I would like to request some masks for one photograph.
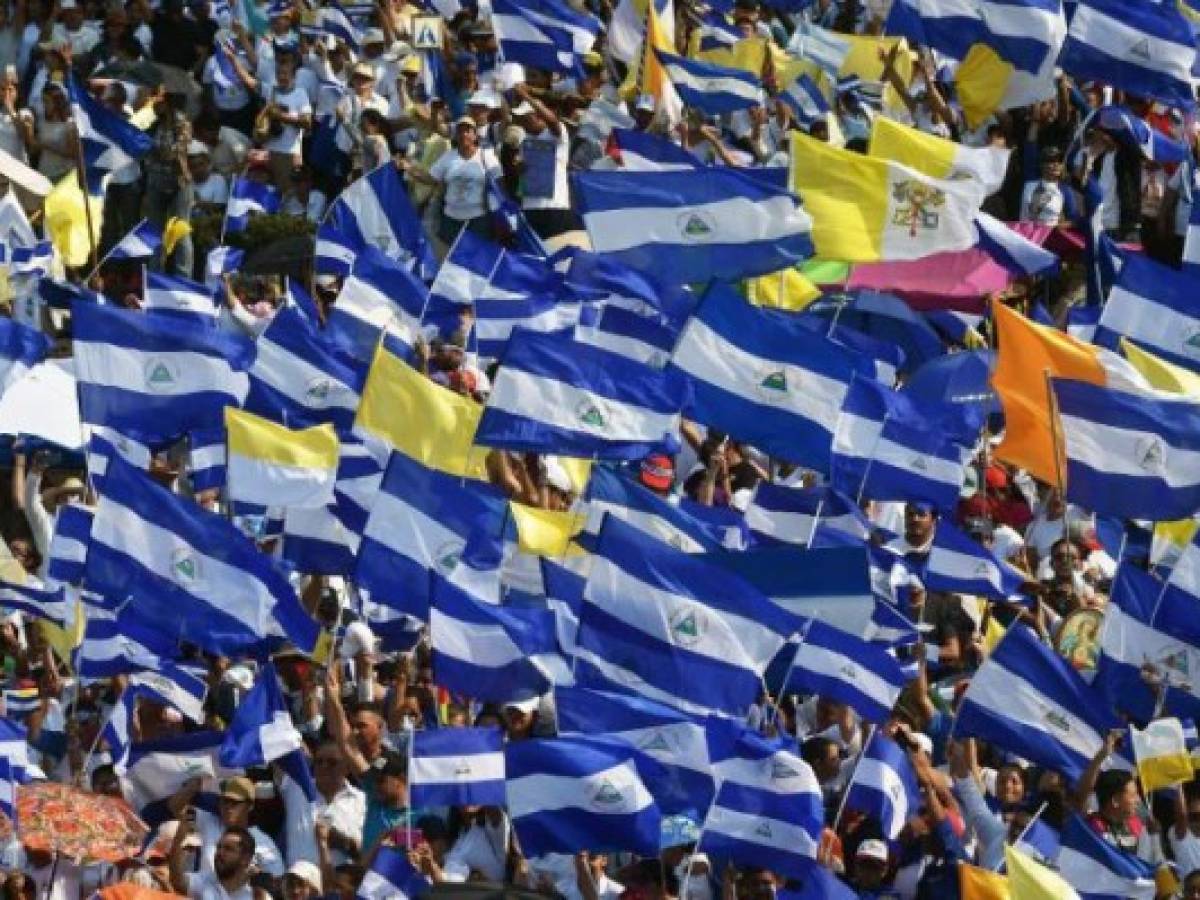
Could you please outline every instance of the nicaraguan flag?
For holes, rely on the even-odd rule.
[[[572,735],[548,740],[527,740],[506,744],[507,808],[523,852],[535,858],[550,853],[574,854],[583,849],[623,850],[655,857],[659,851],[661,814],[635,763],[636,750],[618,742]]]
[[[373,593],[376,601],[424,620],[428,616],[431,572],[450,577],[460,563],[471,567],[472,559],[465,557],[471,537],[482,534],[500,540],[507,515],[507,502],[503,494],[487,484],[466,480],[427,468],[399,452],[393,452],[365,525],[358,557],[356,581]]]
[[[695,506],[668,502],[648,489],[606,466],[595,466],[585,491],[586,509],[585,534],[594,536],[599,534],[605,516],[609,515],[625,522],[645,533],[684,552],[695,553],[718,549],[724,546],[728,535],[726,529],[689,513]]]
[[[596,252],[614,255],[618,260],[646,270],[670,271],[678,283],[704,283],[715,279],[734,280],[776,272],[812,255],[812,222],[795,194],[772,186],[735,168],[709,167],[702,170],[658,172],[589,171],[574,175],[582,217]]]
[[[223,732],[201,731],[136,743],[131,746],[123,775],[129,801],[141,818],[153,827],[174,817],[169,808],[169,799],[193,777],[216,777],[216,755],[223,739]]]
[[[214,653],[233,654],[266,647],[281,636],[291,640],[303,653],[315,649],[319,631],[315,621],[306,613],[284,575],[231,523],[168,491],[120,459],[110,459],[101,498],[95,514],[85,577],[91,587],[110,596],[127,597],[146,621]]]
[[[56,517],[48,555],[46,578],[48,584],[66,584],[77,586],[82,582],[90,537],[93,515],[92,510],[78,503],[70,503],[60,507]]]
[[[831,109],[824,95],[808,75],[802,74],[786,88],[778,94],[778,98],[784,102],[797,123],[803,127],[808,128],[817,121],[825,118]]]
[[[240,405],[248,390],[247,370],[253,358],[253,344],[248,340],[201,323],[186,322],[180,318],[157,317],[78,301],[72,307],[73,335],[81,418],[85,424],[104,426],[149,439],[175,439],[196,427],[216,427],[226,405]]]
[[[409,781],[412,804],[420,807],[478,805],[501,806],[505,805],[505,775],[502,731],[497,728],[447,728],[414,732],[410,749],[410,772]]]
[[[316,272],[348,275],[354,266],[356,258],[368,247],[374,247],[387,257],[416,272],[419,278],[432,279],[437,269],[435,257],[397,169],[390,160],[352,183],[332,204],[325,219],[318,228],[315,255]]]
[[[855,377],[845,395],[832,440],[831,484],[849,496],[885,500],[927,501],[946,511],[955,508],[965,476],[965,468],[972,455],[971,438],[978,434],[978,422],[973,429],[963,420],[970,407],[950,404],[920,404],[908,395],[898,393],[868,377]]]
[[[1071,812],[1063,829],[1057,866],[1067,883],[1078,886],[1080,900],[1101,900],[1118,897],[1134,900],[1152,900],[1156,895],[1154,867],[1132,854],[1123,852],[1110,844],[1077,814]]]
[[[565,303],[554,297],[528,297],[517,299],[490,299],[475,303],[472,337],[479,360],[491,361],[502,356],[514,331],[518,330],[553,335],[562,341],[571,341],[576,323],[579,319],[580,308],[578,303]]]
[[[586,587],[577,640],[575,672],[581,686],[631,692],[694,714],[718,712],[733,716],[745,714],[756,697],[767,665],[797,628],[797,620],[763,596],[742,579],[706,561],[647,538],[645,532],[609,516],[601,529]]]
[[[816,693],[850,705],[866,720],[879,723],[886,720],[909,679],[895,657],[882,648],[821,621],[810,620],[801,634],[785,684],[806,693]]]
[[[1200,405],[1178,395],[1135,393],[1110,389],[1080,381],[1053,379],[1052,384],[1065,447],[1067,498],[1099,513],[1125,518],[1169,521],[1189,517],[1200,508]]]
[[[1023,575],[1003,561],[996,558],[992,552],[954,526],[947,516],[938,522],[934,540],[920,580],[928,590],[958,593],[1004,600],[1016,593],[1025,579]]]
[[[320,425],[301,430],[294,430],[230,406],[225,412],[227,443],[226,469],[229,500],[275,507],[320,507],[332,502],[338,462],[339,439],[331,424]]]
[[[554,614],[548,609],[498,606],[478,600],[465,591],[441,577],[433,576],[433,599],[429,618],[433,668],[438,684],[454,692],[468,693],[482,700],[500,703],[547,692],[556,680],[562,680],[568,671],[559,656]]]
[[[1033,630],[1015,623],[972,678],[962,701],[954,727],[955,736],[974,736],[1045,768],[1060,772],[1071,782],[1079,777],[1103,744],[1106,733],[1119,724],[1112,710],[1061,656],[1038,640]]]
[[[67,86],[76,128],[82,147],[84,161],[89,169],[111,172],[129,165],[148,153],[154,147],[151,137],[93,98],[74,76],[69,76]]]
[[[194,491],[204,491],[223,487],[226,482],[226,434],[223,425],[217,428],[192,430],[188,436],[187,472]]]
[[[576,327],[575,337],[578,341],[600,347],[656,369],[662,369],[669,359],[678,336],[678,331],[655,318],[651,318],[618,306],[604,306],[594,324]]]
[[[1098,80],[1136,96],[1156,99],[1167,105],[1192,109],[1195,100],[1192,85],[1192,68],[1195,61],[1196,47],[1192,28],[1174,3],[1128,3],[1123,0],[1078,0],[1059,62],[1064,71],[1081,82]]]
[[[213,321],[218,313],[213,290],[204,285],[186,279],[146,270],[144,286],[144,308],[155,313],[167,313],[203,317]]]
[[[278,676],[273,663],[268,663],[260,669],[255,687],[241,699],[219,751],[221,765],[232,768],[261,767],[303,746],[303,740],[293,724],[287,704],[279,685]]]
[[[865,813],[879,822],[887,839],[895,841],[911,815],[917,814],[922,802],[915,773],[906,753],[891,739],[876,731],[855,767],[853,775],[847,787],[846,809]]]
[[[667,280],[661,281],[651,273],[639,271],[608,256],[574,249],[564,272],[565,286],[571,290],[607,307],[616,306],[650,317],[661,317],[663,321],[675,324],[682,323],[695,305],[695,298],[689,289]]]
[[[660,372],[609,351],[549,335],[518,331],[510,340],[476,433],[476,444],[515,450],[607,459],[638,459],[662,447],[678,428],[680,410],[686,398],[686,383],[676,374]]]
[[[47,357],[52,347],[52,343],[49,337],[37,330],[6,318],[0,321],[0,396],[23,377],[28,371]]]
[[[67,597],[64,587],[46,588],[33,580],[27,584],[17,584],[6,581],[0,581],[0,608],[17,611],[34,618],[52,622],[61,628],[74,619],[74,599]]]
[[[627,171],[685,171],[706,168],[700,159],[686,149],[663,137],[633,128],[614,127],[610,133],[606,147],[606,154],[617,162]]]
[[[17,811],[17,789],[19,782],[16,771],[17,767],[11,759],[5,756],[0,756],[0,813],[4,814],[12,825],[14,832],[20,827]]]
[[[542,70],[572,72],[577,66],[576,54],[588,52],[600,25],[592,16],[584,16],[555,0],[493,0],[492,21],[501,56],[507,62],[531,66]]]
[[[746,524],[754,537],[768,541],[808,546],[814,542],[814,532],[818,529],[833,530],[864,541],[870,536],[872,526],[860,509],[850,499],[828,487],[795,488],[760,480],[745,514]]]
[[[427,289],[411,271],[377,251],[367,248],[358,255],[330,312],[326,333],[336,347],[358,361],[370,363],[382,335],[396,337],[407,347],[414,342],[428,294]]]
[[[691,418],[747,441],[778,458],[828,472],[833,428],[854,373],[872,376],[873,363],[807,327],[795,314],[751,307],[727,285],[713,285],[684,329],[666,371],[685,375],[691,384],[692,399],[686,410]]]
[[[1167,360],[1193,370],[1200,369],[1200,319],[1193,301],[1200,280],[1190,271],[1178,271],[1156,262],[1141,254],[1126,254],[1116,282],[1109,293],[1095,333],[1095,343],[1115,351],[1119,349],[1119,338],[1126,337]]]
[[[696,59],[689,59],[656,49],[655,52],[684,105],[698,109],[710,115],[721,115],[759,105],[763,99],[762,85],[758,78],[743,69],[728,67]]]
[[[108,260],[122,260],[145,259],[155,256],[162,245],[162,231],[155,225],[144,218],[109,251]]]
[[[228,273],[238,271],[242,266],[245,254],[245,250],[226,246],[218,246],[210,250],[205,260],[204,280],[206,285],[214,290],[221,286],[221,276]]]
[[[427,894],[432,888],[432,884],[426,877],[413,867],[408,858],[408,852],[404,847],[381,846],[370,869],[365,873],[356,893],[357,900],[415,900]]]
[[[360,47],[358,30],[342,5],[335,0],[330,0],[319,9],[319,28],[326,34],[331,35],[341,40],[357,55],[360,51]]]
[[[124,606],[119,611],[89,602],[86,606],[86,621],[83,641],[78,651],[77,665],[80,676],[87,678],[108,678],[133,672],[158,670],[165,662],[179,657],[179,645],[173,634],[141,620],[132,606]]]
[[[225,232],[230,233],[238,233],[246,230],[250,217],[254,215],[269,215],[278,212],[281,202],[278,190],[272,185],[255,181],[245,177],[238,177],[234,181],[226,208]]]

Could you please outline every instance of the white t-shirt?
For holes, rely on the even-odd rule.
[[[209,176],[203,181],[195,185],[195,198],[198,203],[225,204],[228,199],[228,186],[223,176],[215,172],[210,172]]]
[[[213,871],[213,861],[217,842],[225,830],[218,816],[202,809],[196,809],[196,828],[201,840],[202,854],[201,873],[211,875]],[[274,840],[257,826],[251,826],[249,830],[255,841],[253,864],[257,869],[278,878],[283,876],[285,868],[282,856]]]
[[[295,85],[291,90],[285,92],[275,91],[270,99],[290,116],[312,114],[312,107],[307,91]],[[303,131],[294,125],[284,125],[280,135],[268,141],[264,148],[271,152],[298,155],[301,149]]]
[[[553,193],[547,197],[524,197],[522,203],[523,209],[569,209],[568,163],[569,155],[569,141],[564,128],[561,124],[557,133],[551,127],[547,127],[538,135],[526,134],[523,144],[527,149],[530,144],[548,144],[554,146],[553,167]],[[525,165],[530,165],[530,157],[527,151],[525,155]]]
[[[457,221],[466,221],[483,215],[487,210],[487,176],[499,177],[501,173],[499,162],[491,151],[477,149],[471,157],[465,159],[455,148],[445,152],[433,165],[430,170],[431,176],[445,185],[444,209],[446,216]]]
[[[205,875],[189,873],[186,878],[186,885],[188,896],[197,900],[253,900],[255,891],[247,883],[233,892],[228,892],[212,874]]]
[[[1189,873],[1200,868],[1200,839],[1189,830],[1183,838],[1177,838],[1174,827],[1168,830],[1170,843],[1178,868],[1178,874],[1181,879],[1186,879]]]

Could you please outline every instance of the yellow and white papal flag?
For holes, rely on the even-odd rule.
[[[332,502],[339,457],[339,442],[333,425],[327,424],[300,430],[294,430],[230,406],[224,413],[227,436],[227,487],[232,500],[275,507],[307,508],[324,506]]]

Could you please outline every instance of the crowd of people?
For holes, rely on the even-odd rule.
[[[475,881],[582,900],[761,900],[772,896],[890,898],[974,897],[963,869],[1001,871],[1009,848],[1050,833],[1038,864],[1058,868],[1057,838],[1080,819],[1112,849],[1153,875],[1136,896],[1200,898],[1200,787],[1188,776],[1161,790],[1143,790],[1123,727],[1073,745],[1091,761],[1079,774],[1028,761],[1009,744],[956,732],[956,711],[1003,634],[1028,629],[1087,685],[1095,677],[1119,565],[1166,573],[1188,539],[1143,541],[1007,458],[995,398],[971,396],[988,416],[967,459],[957,506],[865,495],[852,498],[876,567],[888,563],[875,597],[912,626],[912,640],[890,647],[909,677],[887,719],[874,720],[846,696],[768,677],[739,725],[771,752],[791,753],[818,784],[824,811],[807,878],[763,858],[705,852],[706,806],[662,816],[659,856],[582,843],[570,852],[528,856],[505,806],[414,807],[409,797],[413,735],[434,729],[499,729],[507,746],[563,734],[553,688],[490,701],[441,685],[427,621],[398,636],[350,574],[299,569],[280,558],[284,537],[271,513],[236,514],[221,486],[197,485],[194,434],[152,449],[144,466],[157,484],[232,521],[288,578],[308,615],[333,637],[324,655],[276,646],[273,657],[224,655],[181,642],[165,657],[205,682],[202,716],[196,720],[155,694],[135,700],[128,725],[133,755],[102,733],[146,666],[130,653],[120,675],[82,677],[77,647],[91,632],[20,607],[8,610],[0,630],[7,735],[20,735],[25,781],[57,780],[127,802],[150,826],[142,846],[121,860],[73,859],[24,846],[18,820],[0,856],[4,897],[74,900],[119,883],[199,898],[405,897]],[[886,117],[964,146],[1010,151],[1002,180],[981,208],[1004,222],[1032,224],[1062,264],[1056,272],[1017,276],[989,299],[1063,331],[1087,302],[1096,228],[1113,245],[1175,269],[1186,264],[1196,141],[1194,111],[1058,72],[1052,96],[968,123],[955,89],[955,63],[933,48],[889,39],[890,0],[676,0],[655,4],[682,57],[714,45],[757,65],[762,101],[721,116],[687,108],[677,119],[645,84],[643,51],[615,53],[617,34],[647,29],[646,0],[566,0],[560,5],[599,24],[593,41],[555,72],[508,59],[491,2],[378,0],[373,4],[191,0],[0,0],[0,151],[55,183],[92,174],[74,86],[149,138],[149,150],[107,171],[85,262],[55,246],[40,279],[149,317],[147,273],[162,272],[208,286],[220,330],[256,341],[295,303],[294,284],[312,295],[317,333],[329,322],[354,271],[313,270],[317,232],[348,185],[389,166],[403,179],[421,238],[439,262],[468,234],[516,253],[536,242],[555,261],[590,249],[572,174],[659,168],[634,153],[626,135],[654,137],[701,165],[773,172],[788,167],[794,132],[865,154],[875,118]],[[482,475],[507,498],[540,511],[662,520],[679,514],[735,551],[783,542],[819,549],[833,506],[817,505],[804,537],[764,535],[750,519],[763,485],[816,492],[827,480],[816,468],[786,463],[742,436],[686,417],[666,445],[636,459],[593,461],[636,500],[598,500],[558,456],[503,449],[490,451]],[[15,433],[0,455],[12,478],[0,504],[3,539],[0,596],[17,583],[58,590],[87,610],[88,581],[63,582],[52,566],[67,510],[94,509],[101,501],[94,451]],[[188,733],[226,731],[263,675],[277,679],[317,793],[310,799],[277,757],[240,770],[180,753],[168,788],[153,797],[132,772],[138,747],[175,746]],[[7,248],[9,318],[50,338],[52,357],[71,357],[72,318],[10,256],[23,233],[52,232],[45,192],[4,161],[13,190],[0,215]],[[435,334],[414,336],[413,367],[470,404],[487,404],[499,371],[474,351],[469,312]],[[940,523],[954,524],[1021,583],[1012,599],[927,589],[922,581]],[[824,79],[828,108],[809,118],[785,97],[784,68],[813,33],[873,42],[860,76]],[[918,792],[898,828],[847,797],[881,737],[897,746]],[[312,243],[274,275],[225,269],[223,249],[249,247],[256,219]],[[931,310],[927,299],[914,313],[947,356],[996,345],[991,317]],[[1200,693],[1195,673],[1171,683],[1161,661],[1147,659],[1141,675],[1157,716],[1179,715]],[[530,597],[528,571],[511,558],[494,574],[501,589],[562,614],[560,598]],[[386,852],[400,851],[419,879],[380,891],[371,873]],[[148,223],[164,240],[145,256],[125,252],[127,236]],[[1167,161],[1150,150],[1151,134],[1189,148],[1187,159]],[[1095,112],[1120,105],[1122,127],[1099,127]],[[663,269],[642,274],[651,283],[680,289]],[[789,315],[806,315],[779,290],[774,302]],[[879,623],[863,619],[853,634],[868,641]],[[1094,884],[1073,883],[1079,896],[1098,896]]]

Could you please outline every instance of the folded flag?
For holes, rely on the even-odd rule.
[[[149,135],[93,98],[74,76],[68,76],[67,88],[84,161],[88,168],[108,172],[115,171],[135,162],[152,149],[153,141]]]
[[[203,317],[212,320],[218,316],[218,310],[212,289],[184,278],[164,275],[155,271],[145,270],[144,278],[143,308],[149,311]]]
[[[952,592],[1004,600],[1016,593],[1026,577],[997,557],[993,553],[957,528],[946,516],[938,522],[932,546],[921,576],[922,582],[928,590]]]
[[[239,233],[245,231],[252,216],[275,214],[279,210],[281,203],[279,192],[273,185],[253,180],[246,177],[238,177],[234,181],[226,207],[225,233]]]
[[[403,847],[381,846],[370,869],[365,873],[355,895],[358,900],[416,900],[432,891],[432,882],[412,866],[408,856],[408,851]]]
[[[648,538],[642,530],[607,516],[599,534],[587,583],[577,639],[575,670],[580,686],[631,692],[694,714],[718,712],[733,716],[744,714],[754,701],[766,666],[796,629],[796,620],[741,579],[707,561]]]
[[[1176,270],[1156,262],[1141,254],[1126,254],[1125,261],[1104,305],[1093,339],[1101,346],[1116,350],[1120,339],[1124,337],[1162,358],[1193,371],[1200,370],[1200,320],[1191,301],[1199,281],[1193,272]]]
[[[686,399],[686,382],[675,373],[658,371],[603,349],[542,334],[518,331],[508,344],[474,439],[480,445],[505,449],[607,459],[637,459],[662,447],[678,427],[679,413]]]
[[[915,773],[906,753],[891,739],[876,731],[856,764],[848,785],[845,804],[847,809],[862,812],[878,821],[886,839],[895,841],[911,816],[917,813],[922,802]]]
[[[332,425],[328,424],[294,430],[230,406],[225,412],[227,440],[227,483],[230,500],[276,507],[318,507],[332,502],[338,461],[338,437]]]
[[[365,362],[371,359],[381,337],[385,335],[396,338],[405,345],[411,345],[416,338],[421,318],[428,296],[428,289],[409,269],[371,248],[360,251],[329,315],[327,332],[335,346],[355,359]]]
[[[610,254],[623,263],[647,270],[668,270],[678,283],[702,283],[717,279],[734,280],[777,271],[813,255],[812,220],[795,195],[731,167],[713,167],[702,170],[655,172],[586,171],[574,176],[582,217],[596,252]]]
[[[1167,105],[1190,109],[1194,104],[1192,73],[1196,50],[1192,27],[1174,3],[1131,4],[1118,0],[1078,0],[1059,62],[1065,72],[1080,81],[1100,80],[1135,96],[1158,100]]]
[[[667,777],[652,786],[661,810],[668,813],[683,812],[699,818],[707,808],[715,792],[705,727],[701,722],[671,707],[639,697],[572,687],[556,687],[554,695],[559,735],[582,734],[610,737],[629,743],[643,753],[662,764]]]
[[[273,663],[267,663],[260,670],[254,687],[240,700],[219,752],[219,760],[223,766],[234,768],[262,767],[287,754],[303,747],[303,740],[293,724],[287,703],[279,686],[279,680]]]
[[[653,857],[659,853],[661,813],[640,775],[635,760],[637,751],[627,745],[588,737],[572,736],[546,740],[528,740],[506,744],[507,808],[523,852],[534,858],[549,853],[573,854],[584,849],[600,851],[624,850]]]
[[[817,527],[843,533],[865,541],[871,532],[871,524],[853,501],[828,487],[806,488],[793,488],[760,480],[744,517],[753,536],[790,544],[811,545]]]
[[[957,180],[967,178],[975,179],[989,195],[1000,188],[1006,175],[1011,150],[993,147],[972,148],[900,123],[885,116],[877,116],[872,123],[868,155],[902,164],[937,179]]]
[[[410,781],[411,803],[419,807],[478,805],[504,806],[505,800],[505,776],[502,732],[496,728],[455,728],[414,731],[410,753]]]
[[[87,583],[96,590],[117,597],[126,597],[146,620],[213,653],[228,654],[267,647],[278,637],[287,637],[303,652],[311,652],[317,645],[318,627],[303,608],[285,576],[231,523],[170,492],[119,458],[110,459],[94,521],[86,571]]]
[[[370,246],[419,275],[423,279],[432,279],[438,267],[428,240],[397,168],[388,162],[350,184],[331,205],[325,219],[318,228],[314,263],[318,272],[348,275],[353,268],[356,258]]]
[[[1046,768],[1060,772],[1069,780],[1077,780],[1101,746],[1107,733],[1119,723],[1108,705],[1092,690],[1061,656],[1041,643],[1030,628],[1014,624],[972,678],[960,706],[954,729],[955,736],[974,736]]]
[[[193,428],[218,426],[225,405],[240,405],[249,388],[245,371],[253,359],[253,344],[248,340],[202,323],[149,315],[79,301],[72,305],[73,334],[81,418],[85,424],[109,426],[120,432],[140,435],[147,439],[176,439]]]
[[[684,105],[698,109],[710,115],[721,115],[761,104],[763,99],[762,86],[759,79],[743,70],[694,59],[689,59],[657,49],[657,58],[666,71]]]
[[[807,327],[796,314],[751,307],[727,285],[713,284],[682,333],[666,372],[684,376],[690,382],[692,399],[686,410],[691,418],[747,441],[778,458],[828,472],[832,433],[843,401],[855,372],[870,376],[874,367],[870,361]]]
[[[1067,882],[1078,887],[1080,900],[1101,900],[1112,897],[1128,898],[1132,900],[1152,900],[1156,895],[1154,868],[1133,854],[1123,852],[1109,843],[1077,814],[1071,812],[1062,831],[1060,851],[1057,860],[1058,870]],[[1146,791],[1155,790],[1150,785],[1146,785]]]
[[[47,357],[52,347],[51,339],[40,331],[6,318],[0,321],[0,396],[23,377],[28,371]]]
[[[482,534],[499,541],[507,515],[506,497],[490,485],[468,481],[427,468],[398,452],[391,455],[380,489],[367,518],[359,551],[356,580],[372,592],[377,601],[421,619],[427,619],[431,572],[449,577],[460,563],[471,567],[472,559],[464,556],[471,538]]]
[[[107,258],[111,260],[129,260],[150,258],[156,255],[162,245],[162,231],[155,225],[144,218],[109,251]]]

